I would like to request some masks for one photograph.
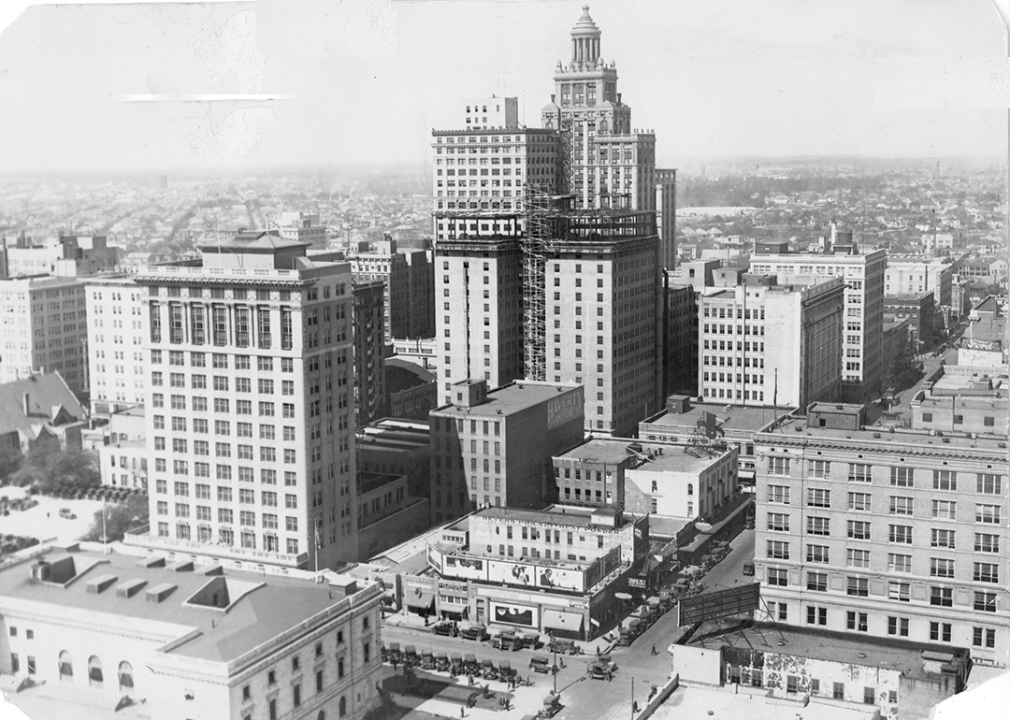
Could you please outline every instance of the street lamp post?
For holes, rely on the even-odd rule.
[[[634,690],[635,680],[632,676],[631,683],[631,700],[632,698],[631,707],[631,719],[634,720],[635,714],[635,709]]]
[[[557,646],[554,641],[553,632],[549,634],[549,636],[551,642],[551,646],[553,654],[553,694],[557,696],[557,677],[558,673],[557,656]]]

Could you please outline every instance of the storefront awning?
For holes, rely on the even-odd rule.
[[[569,632],[582,632],[585,617],[581,614],[551,609],[545,609],[543,612],[543,623],[545,629],[550,629],[561,630]]]
[[[434,595],[429,592],[422,592],[419,594],[412,592],[405,595],[405,601],[408,606],[421,609],[427,609],[433,607],[434,599]]]

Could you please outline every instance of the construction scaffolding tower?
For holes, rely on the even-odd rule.
[[[521,242],[523,258],[524,372],[526,380],[537,381],[546,381],[546,297],[545,264],[551,248],[553,229],[550,217],[552,201],[547,187],[541,184],[527,183],[524,188],[524,236]]]

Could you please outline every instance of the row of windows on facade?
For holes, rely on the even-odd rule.
[[[976,582],[999,583],[999,563],[973,562],[972,580]],[[855,548],[846,548],[846,566],[850,568],[871,569],[871,551]],[[930,558],[930,577],[954,578],[954,559]],[[825,545],[808,545],[806,547],[806,563],[830,564],[830,547]],[[789,542],[769,540],[766,547],[766,557],[770,559],[790,560]],[[888,553],[888,572],[912,572],[912,556]],[[867,579],[857,579],[865,586]],[[856,578],[849,578],[851,583]]]
[[[914,497],[890,495],[888,499],[888,514],[914,516]],[[847,506],[836,508],[862,512],[871,512],[873,493],[847,492]],[[831,508],[832,491],[824,488],[807,488],[806,507]],[[1001,477],[995,474],[979,473],[976,483],[976,491],[980,494],[1000,494]],[[932,518],[955,519],[956,501],[950,500],[932,500]],[[789,488],[785,486],[769,486],[769,502],[788,504]],[[951,491],[952,487],[933,487],[937,490]],[[921,498],[919,503],[924,505],[928,498]],[[779,488],[786,488],[784,494]],[[903,487],[912,487],[910,484]]]
[[[959,476],[975,476],[977,493],[1000,495],[1005,477],[995,473],[976,473],[937,469],[919,469],[917,474],[932,473],[932,490],[957,492]],[[867,463],[837,462],[833,464],[847,465],[847,473],[844,477],[850,482],[872,483],[873,465]],[[914,487],[916,468],[908,467],[886,466],[890,473],[890,485],[900,487]],[[768,456],[768,475],[789,476],[794,468],[793,458],[778,456]],[[807,461],[807,477],[811,479],[830,479],[832,461],[820,460]],[[788,486],[774,486],[786,488],[786,493],[788,497]]]
[[[954,632],[952,623],[929,621],[923,638],[935,642],[952,642]],[[994,649],[996,645],[996,629],[976,626],[972,626],[972,648]],[[857,611],[846,611],[846,629],[850,631],[869,633],[870,622],[868,613]],[[910,618],[898,616],[886,616],[886,632],[888,636],[909,637]],[[820,606],[808,605],[806,609],[806,623],[810,625],[828,626],[828,608]],[[783,621],[788,621],[788,604],[781,602],[769,602],[769,610],[773,618]]]
[[[729,665],[728,670],[728,681],[733,684],[743,684],[758,688],[769,687],[781,687],[781,679],[765,678],[763,668]],[[820,679],[790,675],[785,675],[785,689],[788,694],[803,692],[815,696],[822,695]],[[836,700],[846,700],[846,685],[842,682],[833,682],[830,691],[830,697]],[[864,686],[862,700],[864,704],[873,705],[878,704],[876,687]],[[887,702],[893,705],[898,703],[898,691],[891,690],[887,692]],[[787,605],[779,604],[781,620],[785,620],[787,614],[780,611]],[[774,611],[771,616],[776,617]]]
[[[215,288],[167,286],[169,287],[149,286],[149,293],[151,297],[165,296],[170,297],[210,298],[215,299],[235,299],[239,300],[254,299],[261,301],[279,301],[286,302],[292,300],[292,292],[288,290],[251,290],[244,288],[238,288],[227,290],[223,288]],[[322,299],[328,299],[333,295],[339,297],[346,294],[346,283],[340,283],[333,286],[327,285],[322,286]],[[319,288],[311,288],[306,291],[306,300],[313,303],[319,299]]]
[[[269,513],[261,513],[260,517],[264,529],[271,530],[279,530],[279,520],[278,515]],[[253,511],[239,511],[239,525],[245,527],[255,527],[257,523],[257,513]],[[212,521],[212,507],[198,505],[195,509],[196,520],[208,522]],[[174,514],[176,518],[190,518],[191,505],[177,502],[174,506]],[[232,524],[234,520],[234,512],[230,509],[218,508],[218,523]],[[286,517],[284,529],[287,532],[298,532],[298,519],[294,517]],[[165,501],[158,501],[156,507],[156,515],[165,516],[169,514],[169,503]],[[275,501],[273,507],[277,507]]]
[[[321,400],[313,400],[308,403],[308,417],[318,417],[323,412],[332,413],[334,409],[333,396],[327,396],[324,406]],[[232,405],[228,398],[213,398],[213,412],[217,414],[230,414]],[[268,401],[259,401],[257,405],[259,417],[275,417],[276,404]],[[236,415],[253,415],[253,402],[248,400],[236,400],[234,406]],[[169,407],[174,410],[187,410],[187,395],[171,394]],[[195,412],[208,412],[209,405],[207,397],[191,397],[191,409]],[[292,403],[281,403],[282,418],[297,418],[296,405]],[[153,408],[166,408],[164,393],[151,393],[151,404]],[[339,416],[340,429],[346,429],[349,418],[345,412]],[[346,407],[346,397],[342,394],[338,400],[340,407]]]
[[[175,538],[181,540],[196,540],[201,543],[214,543],[214,534],[212,528],[201,525],[197,527],[197,533],[195,539],[189,524],[180,522],[175,525]],[[239,546],[243,549],[257,550],[258,546],[256,533],[250,530],[243,530],[239,532],[240,538]],[[280,552],[280,539],[275,535],[265,531],[262,540],[262,549],[267,552]],[[235,532],[229,528],[219,528],[217,532],[217,542],[226,546],[235,546]],[[299,540],[295,538],[286,538],[285,553],[289,555],[299,555]],[[157,522],[157,537],[171,537],[169,522]],[[322,548],[322,540],[320,536],[317,543],[318,547]],[[335,535],[329,540],[332,545],[335,541]]]
[[[257,308],[255,327],[257,337],[253,338],[252,309],[240,307],[235,308],[233,321],[228,306],[213,305],[209,314],[212,344],[218,346],[233,344],[239,347],[258,347],[265,350],[272,347],[273,339],[271,331],[271,312],[269,308]],[[195,345],[208,344],[208,314],[204,306],[197,305],[190,308],[188,342]],[[169,304],[169,343],[187,343],[187,337],[183,306],[179,304]],[[281,308],[281,349],[291,349],[293,342],[293,318],[291,308]],[[162,314],[158,303],[151,303],[150,334],[151,342],[162,343]]]

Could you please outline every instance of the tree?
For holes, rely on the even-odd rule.
[[[18,470],[11,475],[12,483],[21,486],[30,485],[36,493],[47,494],[59,490],[76,490],[97,487],[102,483],[97,456],[91,453],[77,450],[60,450],[53,447],[55,441],[48,443],[36,443]]]
[[[104,521],[104,529],[107,541],[111,542],[121,540],[128,530],[148,524],[148,500],[146,495],[134,494],[128,497],[125,504],[107,505],[102,509],[97,510],[94,515],[93,525],[83,539],[89,541],[101,541],[103,533],[103,511],[106,515]]]
[[[0,451],[0,484],[4,484],[10,476],[14,474],[21,466],[23,461],[23,457],[19,449],[15,449],[7,448]]]

